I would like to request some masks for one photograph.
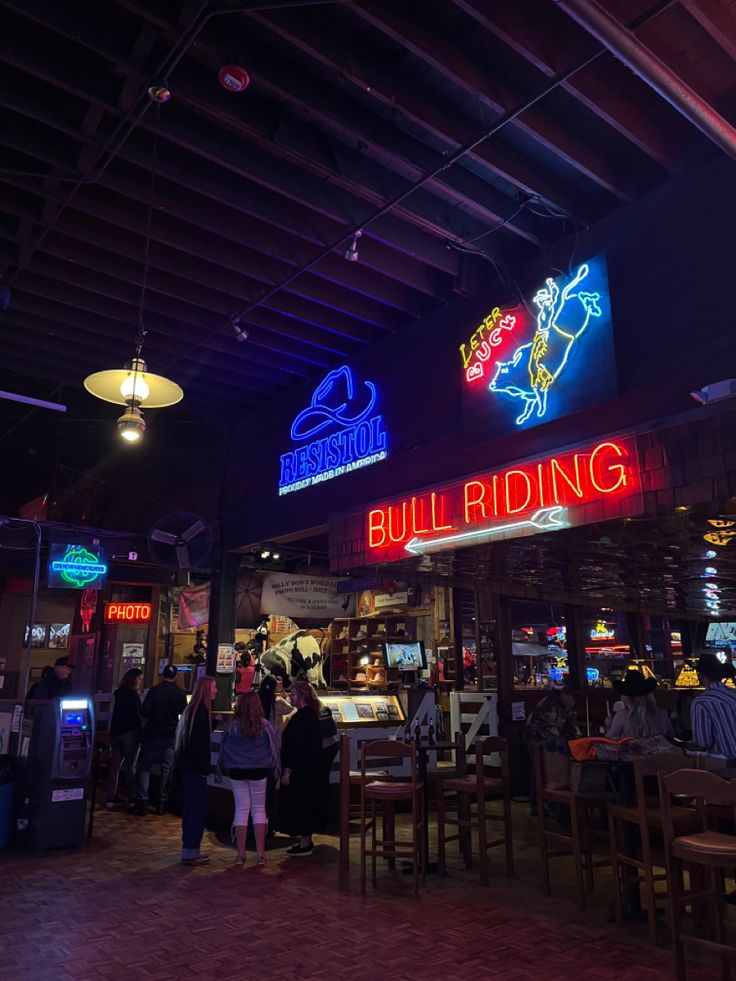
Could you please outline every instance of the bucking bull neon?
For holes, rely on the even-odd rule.
[[[485,378],[490,391],[521,402],[524,408],[514,422],[521,426],[534,415],[538,421],[547,414],[549,391],[558,383],[578,343],[593,319],[601,319],[603,315],[601,292],[581,288],[585,281],[599,274],[600,259],[581,264],[567,280],[548,278],[532,299],[536,310],[533,335],[527,343],[519,343],[526,331],[526,325],[518,322],[520,314],[508,314],[502,317],[500,308],[495,308],[472,335],[467,345],[461,343],[460,350],[466,382],[476,383]],[[505,360],[495,360],[495,349],[504,343],[504,355],[509,348],[504,342],[509,337],[516,346]]]
[[[416,554],[483,541],[553,530],[575,523],[574,508],[587,503],[635,494],[639,489],[635,442],[632,436],[603,441],[583,449],[513,466],[507,469],[478,476],[442,489],[427,491],[369,511],[367,517],[368,555],[376,560],[407,553]]]

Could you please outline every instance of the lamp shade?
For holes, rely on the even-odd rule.
[[[84,381],[84,386],[90,394],[105,401],[115,404],[125,405],[131,402],[144,403],[146,408],[158,408],[173,405],[182,400],[184,394],[182,388],[177,384],[164,377],[148,372],[145,362],[135,358],[126,368],[99,371],[88,376]]]

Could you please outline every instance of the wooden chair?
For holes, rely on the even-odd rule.
[[[582,910],[586,905],[585,892],[594,890],[594,869],[609,866],[611,860],[595,860],[593,854],[593,841],[607,841],[607,834],[591,827],[591,817],[594,811],[606,806],[613,795],[609,792],[589,794],[573,792],[569,789],[551,789],[546,787],[544,756],[541,745],[534,743],[533,754],[538,813],[537,819],[539,836],[544,895],[551,895],[549,860],[552,858],[573,855],[577,902]],[[570,831],[549,827],[546,822],[545,802],[568,807],[570,816]]]
[[[608,809],[610,845],[615,892],[615,910],[617,924],[623,924],[626,889],[643,887],[646,902],[649,938],[653,945],[657,940],[657,900],[668,900],[668,892],[657,889],[657,884],[667,882],[664,857],[656,856],[651,837],[662,829],[662,812],[659,799],[647,796],[646,778],[673,772],[684,767],[685,757],[673,753],[639,757],[633,760],[634,800],[631,804],[611,804]],[[692,808],[680,806],[672,809],[672,816],[678,830],[687,830],[697,816]],[[655,872],[656,864],[662,869],[661,873]]]
[[[721,869],[736,869],[736,837],[708,829],[708,808],[728,808],[732,820],[736,819],[736,783],[721,778],[714,773],[701,770],[681,769],[675,772],[660,774],[659,779],[664,839],[667,859],[669,892],[672,910],[672,937],[677,981],[686,981],[686,968],[683,944],[688,943],[720,954],[722,980],[730,978],[729,957],[736,957],[736,948],[724,942],[723,905]],[[713,909],[714,940],[683,934],[683,913],[685,906],[709,900]],[[685,835],[677,835],[672,797],[680,795],[693,796],[699,817],[699,831]],[[694,867],[705,874],[703,886],[699,877],[691,875],[689,891],[685,891],[683,883],[683,866]]]
[[[360,770],[350,770],[350,736],[344,732],[340,735],[339,754],[340,784],[339,862],[339,871],[348,871],[350,862],[349,845],[351,823],[358,823],[360,816],[360,801],[353,803],[352,798],[352,788],[361,786],[362,778]],[[369,780],[391,779],[387,770],[371,770],[367,775]]]
[[[410,859],[413,865],[414,893],[418,896],[419,870],[425,882],[425,857],[423,853],[423,785],[418,779],[415,745],[384,739],[362,743],[360,778],[361,894],[365,896],[366,884],[366,859],[370,855],[372,867],[372,885],[376,887],[376,858],[383,857],[393,864],[399,859]],[[393,820],[384,823],[381,840],[377,836],[377,819],[380,811],[384,815],[398,802],[410,803],[411,844],[407,843],[403,846],[397,839]],[[403,759],[409,762],[409,778],[391,781],[371,778],[370,760],[388,760]],[[370,848],[367,841],[368,829],[371,833]],[[370,816],[367,809],[370,805]]]
[[[504,844],[505,852],[506,876],[513,876],[513,855],[510,789],[507,740],[496,737],[486,737],[475,742],[475,766],[473,772],[464,776],[437,779],[438,864],[441,874],[446,874],[446,842],[459,840],[467,869],[472,868],[472,832],[476,829],[478,836],[478,853],[481,885],[488,886],[488,850]],[[488,840],[487,824],[488,820],[502,822],[504,835]],[[456,817],[449,817],[445,793],[457,794]],[[501,800],[501,813],[487,811],[486,805],[488,797]],[[486,765],[484,758],[492,754],[500,754],[500,766]],[[446,835],[445,828],[447,824],[458,828],[457,834]]]

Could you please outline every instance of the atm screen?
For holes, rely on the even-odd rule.
[[[68,712],[64,714],[63,725],[83,725],[84,717],[82,713],[76,713]]]

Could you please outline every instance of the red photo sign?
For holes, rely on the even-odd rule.
[[[104,612],[104,623],[146,624],[150,622],[152,614],[152,604],[148,602],[106,602]]]
[[[636,446],[633,435],[601,441],[590,446],[511,466],[372,508],[366,515],[366,557],[369,562],[379,562],[451,548],[550,531],[633,513],[641,507],[641,491]]]

